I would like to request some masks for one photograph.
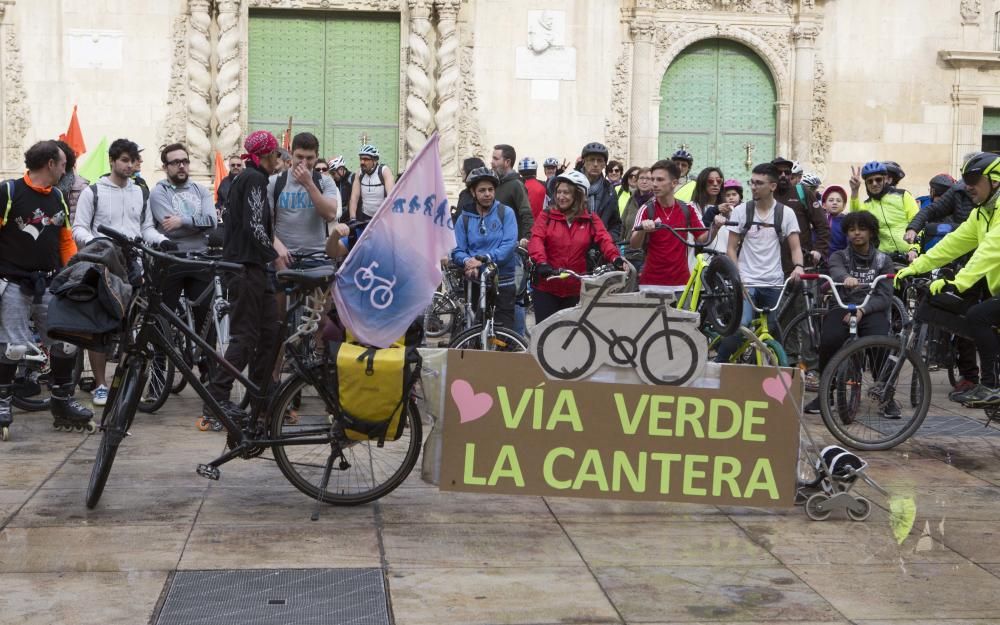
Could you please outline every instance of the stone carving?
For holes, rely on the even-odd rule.
[[[818,26],[814,24],[797,24],[791,31],[792,40],[799,43],[800,40],[813,41],[819,36],[820,30]]]
[[[184,16],[179,16],[174,19],[171,32],[173,44],[173,59],[171,70],[170,86],[168,90],[168,107],[166,119],[162,127],[161,143],[165,145],[174,142],[182,142],[186,140],[186,103],[187,87],[186,83],[188,51],[187,36],[187,27],[188,19]]]
[[[475,156],[489,158],[484,149],[481,130],[478,119],[479,111],[473,64],[473,42],[470,34],[469,39],[464,42],[459,59],[462,82],[460,108],[462,113],[458,120],[458,133],[459,159]],[[443,157],[445,148],[440,148]]]
[[[3,137],[4,155],[4,165],[8,168],[21,171],[23,163],[24,139],[30,126],[27,95],[22,80],[24,69],[21,59],[21,50],[14,25],[4,25],[3,60],[2,74],[4,98],[4,133]]]
[[[211,146],[210,137],[210,127],[212,115],[210,93],[212,85],[210,58],[212,50],[210,40],[211,17],[209,11],[209,0],[189,0],[189,20],[190,30],[188,38],[189,61],[188,66],[187,124],[186,137],[194,172],[210,171]]]
[[[626,158],[629,154],[629,139],[631,99],[632,53],[631,46],[628,42],[624,42],[613,72],[611,111],[605,122],[605,136],[607,145],[611,154],[615,157]]]
[[[292,8],[348,10],[359,11],[400,11],[403,0],[249,0],[248,4],[249,8]]]
[[[747,31],[764,42],[770,50],[781,62],[785,75],[790,75],[791,67],[792,48],[791,41],[791,34],[788,28],[784,27],[767,28],[755,27]],[[727,29],[723,29],[722,34],[725,36]]]
[[[216,134],[216,148],[225,157],[239,150],[243,132],[240,122],[242,99],[241,79],[242,69],[242,42],[239,25],[240,15],[239,0],[220,0],[218,4],[218,33],[216,76],[216,108],[215,112]]]
[[[458,59],[459,39],[457,27],[458,3],[453,0],[437,3],[438,23],[437,77],[437,110],[434,117],[440,136],[439,149],[443,171],[449,175],[456,170],[455,163],[459,141],[458,116],[460,104],[458,94],[462,77],[466,77],[467,84],[471,84],[471,71],[467,72],[465,67],[460,68]],[[463,100],[462,105],[467,115],[475,115],[475,109],[466,108]],[[471,89],[460,89],[464,97]],[[471,59],[471,48],[466,56]]]
[[[810,160],[815,171],[822,176],[826,174],[826,164],[830,153],[832,138],[832,128],[827,116],[828,98],[828,85],[825,75],[825,67],[821,60],[816,59],[814,71],[813,90],[813,115],[811,133],[811,149]]]
[[[964,23],[974,23],[978,22],[982,11],[982,4],[981,0],[962,0],[960,7],[961,13]]]
[[[806,11],[812,11],[815,7],[815,0],[801,0],[801,10]]]
[[[791,14],[794,0],[657,0],[656,9],[696,11],[725,10],[752,13],[778,13]]]
[[[430,108],[432,100],[432,83],[429,75],[432,59],[430,46],[431,24],[430,19],[431,9],[426,0],[409,0],[410,22],[408,45],[409,59],[406,70],[408,96],[405,100],[406,116],[405,138],[407,150],[407,160],[412,159],[423,146],[431,132],[433,125],[433,118]]]
[[[528,42],[527,46],[534,54],[541,54],[553,46],[556,40],[556,33],[554,30],[555,21],[552,15],[547,11],[542,11],[535,20],[529,24],[528,33]]]

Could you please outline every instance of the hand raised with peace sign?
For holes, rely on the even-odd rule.
[[[851,166],[851,177],[849,182],[851,190],[852,197],[857,197],[862,182],[860,174],[861,172],[861,167]]]

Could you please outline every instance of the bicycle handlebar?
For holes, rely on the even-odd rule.
[[[613,265],[604,265],[595,269],[594,273],[586,274],[581,274],[569,269],[558,269],[556,274],[546,278],[547,280],[564,279],[572,277],[580,280],[597,277],[609,273],[616,272],[629,274],[635,271],[634,267],[630,263],[626,263],[624,271],[615,269],[614,270]]]
[[[800,277],[803,281],[812,280],[824,280],[832,287],[831,291],[837,303],[838,307],[852,312],[867,305],[874,292],[874,288],[881,280],[891,280],[895,278],[895,274],[887,274],[878,276],[872,283],[860,283],[854,288],[869,288],[870,290],[861,304],[845,304],[841,298],[837,288],[845,285],[842,283],[836,283],[829,275],[814,273],[803,273]]]
[[[151,257],[159,260],[192,268],[201,268],[213,271],[224,271],[240,272],[245,269],[242,264],[220,261],[193,260],[178,257],[165,252],[158,251],[141,242],[138,238],[131,239],[119,231],[103,225],[97,225],[97,231],[120,245],[138,250]]]

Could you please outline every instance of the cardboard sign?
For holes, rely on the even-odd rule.
[[[440,489],[491,493],[682,502],[760,507],[793,506],[799,439],[799,420],[791,397],[802,397],[801,379],[790,370],[734,365],[723,366],[720,389],[547,380],[531,355],[453,350],[449,353]]]

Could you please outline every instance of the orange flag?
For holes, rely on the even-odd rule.
[[[216,151],[215,156],[214,188],[215,203],[218,203],[218,190],[222,180],[228,173],[223,157],[220,151]]]
[[[77,114],[77,107],[75,104],[67,132],[59,135],[59,139],[66,142],[74,151],[78,157],[86,152],[86,148],[79,122]]]

